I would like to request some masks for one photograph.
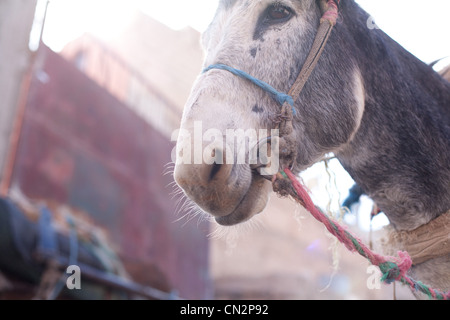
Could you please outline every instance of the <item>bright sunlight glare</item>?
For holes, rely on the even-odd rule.
[[[131,21],[134,11],[139,10],[173,29],[181,29],[187,26],[191,26],[201,32],[205,30],[212,19],[218,4],[218,0],[118,0],[50,0],[44,36],[44,42],[56,51],[61,50],[64,45],[85,32],[89,32],[104,38],[109,39],[121,31]],[[450,41],[446,41],[448,14],[450,10],[450,1],[444,0],[430,0],[426,2],[419,0],[410,0],[407,5],[402,1],[380,0],[356,0],[359,4],[371,14],[379,27],[420,59],[428,63],[446,57],[450,55]]]
[[[131,21],[135,13],[139,10],[171,28],[177,30],[190,26],[200,32],[205,30],[212,18],[217,6],[218,0],[192,0],[188,1],[182,0],[98,0],[50,0],[47,14],[46,25],[44,30],[43,41],[55,51],[60,51],[69,42],[87,32],[106,40],[113,38],[123,30]]]

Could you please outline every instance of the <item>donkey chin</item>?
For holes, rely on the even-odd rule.
[[[248,220],[255,215],[263,211],[268,201],[271,185],[269,181],[264,178],[258,173],[251,169],[250,165],[246,164],[215,164],[177,164],[175,167],[174,177],[176,182],[183,190],[188,197],[192,200],[204,211],[210,214],[214,217],[218,224],[225,226],[229,226],[238,224]]]

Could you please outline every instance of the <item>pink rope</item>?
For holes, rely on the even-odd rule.
[[[359,239],[345,228],[322,212],[315,206],[304,186],[300,183],[294,174],[289,169],[285,169],[284,174],[290,181],[296,193],[294,198],[308,210],[314,218],[323,224],[329,232],[337,238],[346,248],[352,252],[357,252],[369,260],[374,265],[378,266],[383,274],[382,280],[388,283],[399,281],[410,286],[414,290],[427,294],[430,298],[444,300],[450,300],[450,292],[443,292],[429,287],[411,278],[407,274],[412,266],[412,260],[408,253],[403,251],[398,251],[398,257],[383,256],[374,252],[369,248]],[[275,176],[273,181],[284,178],[283,172]]]
[[[305,188],[301,184],[298,180],[289,169],[286,169],[285,172],[292,183],[294,188],[301,199],[304,203],[306,209],[311,213],[314,218],[320,222],[325,225],[326,229],[338,239],[349,250],[353,252],[357,250],[354,244],[350,238],[345,235],[349,233],[349,231],[341,225],[324,214],[316,207]],[[369,248],[364,245],[361,240],[360,240],[354,236],[352,237],[357,240],[361,248],[364,252],[373,265],[378,265],[387,261],[383,256],[382,256],[372,252]]]
[[[327,6],[328,4],[328,7],[321,19],[322,20],[327,20],[331,23],[330,24],[334,26],[336,23],[338,16],[338,8],[339,0],[336,0],[337,1],[337,5],[335,1],[335,0],[329,0]]]

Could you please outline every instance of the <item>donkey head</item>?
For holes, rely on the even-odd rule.
[[[272,184],[260,174],[263,164],[275,167],[277,154],[272,146],[266,153],[266,162],[261,159],[251,160],[261,155],[261,149],[255,153],[258,143],[275,134],[271,129],[276,128],[280,121],[280,106],[271,95],[249,81],[224,70],[207,68],[197,79],[184,110],[177,146],[177,159],[174,175],[177,183],[198,206],[215,217],[218,224],[233,225],[247,220],[265,208]],[[281,92],[288,92],[295,81],[311,49],[326,2],[313,0],[221,0],[214,19],[203,36],[203,44],[206,53],[204,67],[216,64],[231,66],[267,83]],[[344,28],[339,22],[317,66],[296,102],[293,123],[297,155],[293,168],[297,172],[305,169],[321,159],[326,153],[338,151],[351,141],[361,121],[364,105],[364,93],[360,73],[344,43],[349,40]],[[244,134],[244,141],[235,144],[238,133]]]

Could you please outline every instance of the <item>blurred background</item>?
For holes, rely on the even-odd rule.
[[[225,230],[200,218],[186,214],[184,202],[177,193],[172,176],[171,154],[174,144],[170,135],[178,128],[183,108],[193,82],[201,70],[203,55],[199,37],[213,17],[217,0],[168,1],[138,0],[0,0],[0,216],[0,299],[378,299],[392,299],[394,286],[383,286],[378,289],[368,289],[368,264],[363,258],[349,253],[328,236],[324,228],[291,201],[273,196],[267,209],[251,224]],[[379,26],[425,63],[429,63],[450,55],[446,14],[450,9],[446,0],[420,1],[377,1],[359,0],[360,4],[375,16],[370,27]],[[336,160],[325,165],[320,163],[301,175],[318,205],[337,214],[353,182]],[[389,222],[382,214],[371,219],[372,201],[364,195],[348,214],[340,218],[367,243],[371,235]],[[82,272],[82,290],[67,290],[67,265],[80,265]],[[395,296],[400,299],[412,299],[409,291],[397,285]]]

